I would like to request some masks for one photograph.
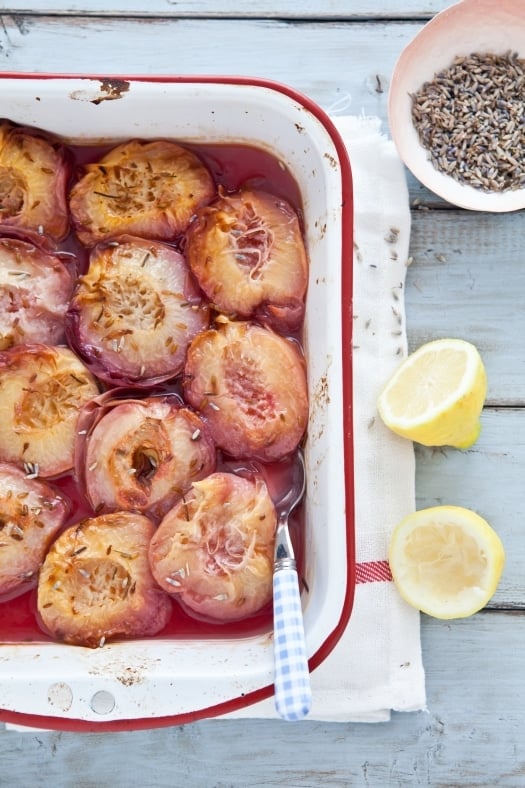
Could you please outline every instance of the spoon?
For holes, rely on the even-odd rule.
[[[306,486],[306,477],[303,452],[299,450],[298,457],[301,476],[298,493],[295,487],[281,499],[277,506],[278,518],[275,548],[273,582],[274,648],[274,676],[275,706],[279,715],[285,720],[299,720],[307,715],[311,707],[312,697],[307,657],[298,577],[296,564],[288,526],[289,515],[302,499]]]

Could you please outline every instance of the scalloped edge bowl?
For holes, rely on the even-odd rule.
[[[525,3],[514,0],[460,0],[462,1],[442,11],[426,24],[402,52],[394,68],[388,96],[388,115],[391,134],[400,156],[413,175],[430,190],[450,203],[466,209],[491,212],[515,211],[525,207],[525,189],[503,192],[487,192],[459,182],[434,168],[428,157],[428,153],[420,143],[411,118],[411,95],[427,81],[431,81],[437,72],[450,66],[455,56],[466,56],[474,52],[489,52],[500,55],[513,50],[521,57],[525,57]]]

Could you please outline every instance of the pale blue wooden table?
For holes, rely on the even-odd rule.
[[[428,713],[393,714],[391,722],[371,725],[302,722],[209,720],[179,727],[123,734],[83,734],[0,730],[0,785],[99,788],[122,786],[340,786],[525,786],[525,502],[522,490],[525,461],[525,308],[525,214],[493,215],[463,213],[438,200],[409,177],[413,217],[410,266],[406,288],[407,316],[410,347],[443,335],[461,336],[476,343],[485,358],[490,384],[481,440],[466,455],[417,449],[417,506],[449,502],[471,507],[483,514],[500,533],[509,556],[502,582],[489,607],[472,618],[448,623],[422,618],[422,643],[427,679]],[[430,17],[448,4],[445,0],[260,0],[256,3],[207,0],[63,0],[5,1],[0,19],[0,70],[112,73],[233,73],[268,77],[290,84],[329,109],[342,102],[350,113],[378,114],[386,122],[386,99],[390,75],[400,51]]]

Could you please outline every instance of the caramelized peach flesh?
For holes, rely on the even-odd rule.
[[[136,385],[148,386],[173,377],[181,372],[188,344],[199,331],[208,326],[209,310],[194,282],[182,255],[169,245],[127,236],[117,241],[97,246],[91,253],[89,269],[80,279],[67,314],[66,328],[69,341],[98,377],[111,385]]]
[[[271,599],[276,512],[264,481],[260,478],[247,479],[231,473],[218,472],[194,484],[189,494],[166,515],[152,539],[149,554],[152,571],[159,584],[196,615],[220,621],[231,621],[249,616],[257,612]]]
[[[35,344],[18,346],[0,353],[0,460],[14,463],[33,475],[49,478],[65,473],[73,467],[74,445],[79,414],[81,407],[99,393],[98,385],[88,370],[69,348]]]
[[[297,215],[285,200],[261,191],[243,190],[234,194],[223,193],[211,205],[200,210],[191,225],[186,236],[185,252],[190,266],[205,293],[218,310],[232,317],[256,319],[282,332],[290,332],[298,329],[302,323],[308,274],[308,262]]]
[[[154,524],[146,517],[137,513],[117,512],[85,520],[79,524],[71,526],[58,537],[47,554],[40,574],[38,586],[38,611],[43,628],[57,640],[74,645],[98,647],[108,639],[153,636],[163,629],[171,614],[170,598],[157,586],[150,572],[147,554],[149,542],[155,530]]]
[[[279,459],[293,452],[299,444],[305,432],[308,416],[308,395],[304,360],[298,344],[256,324],[244,322],[220,322],[216,328],[200,333],[189,346],[184,373],[184,392],[187,402],[199,411],[210,427],[213,439],[229,455],[235,457],[250,457],[266,461]]]
[[[157,518],[162,517],[190,487],[192,482],[202,478],[215,470],[216,458],[215,447],[207,427],[199,416],[181,404],[178,398],[173,396],[160,396],[141,399],[109,399],[93,412],[91,428],[83,418],[81,434],[77,438],[77,468],[85,486],[87,498],[95,511],[136,510]]]
[[[127,233],[150,239],[170,240],[184,232],[196,210],[212,200],[215,194],[215,186],[212,176],[196,154],[173,142],[165,140],[146,141],[132,140],[114,148],[97,162],[85,166],[85,173],[72,187],[69,203],[73,222],[79,240],[86,246],[91,246],[104,239]]]
[[[45,251],[34,244],[19,239],[7,238],[0,238],[0,350],[4,350],[18,344],[36,342],[52,345],[59,344],[65,340],[64,319],[74,287],[74,269],[70,258],[67,262],[58,255]]]
[[[8,227],[21,228],[48,236],[56,241],[64,240],[69,230],[69,217],[67,201],[67,185],[70,174],[70,166],[65,147],[38,130],[18,126],[8,121],[1,121],[0,126],[0,222]]]
[[[69,511],[69,502],[50,484],[27,476],[25,472],[10,463],[0,463],[0,600],[5,601],[19,595],[37,584],[39,570],[48,549],[54,537],[64,524]]]

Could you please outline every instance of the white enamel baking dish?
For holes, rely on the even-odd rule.
[[[301,191],[311,269],[306,314],[305,339],[310,395],[310,415],[306,453],[308,487],[305,508],[305,578],[308,590],[302,598],[309,665],[312,671],[327,656],[343,632],[352,608],[354,583],[352,402],[351,397],[352,199],[351,171],[344,145],[328,117],[312,101],[279,84],[245,78],[203,77],[117,78],[0,74],[0,98],[3,115],[13,121],[45,129],[77,144],[164,137],[191,142],[251,144],[271,152],[291,171]],[[273,694],[273,652],[271,631],[254,637],[224,638],[219,631],[216,639],[155,639],[113,643],[94,650],[45,642],[7,643],[0,632],[0,719],[11,723],[67,730],[121,730],[175,724],[232,712]]]

